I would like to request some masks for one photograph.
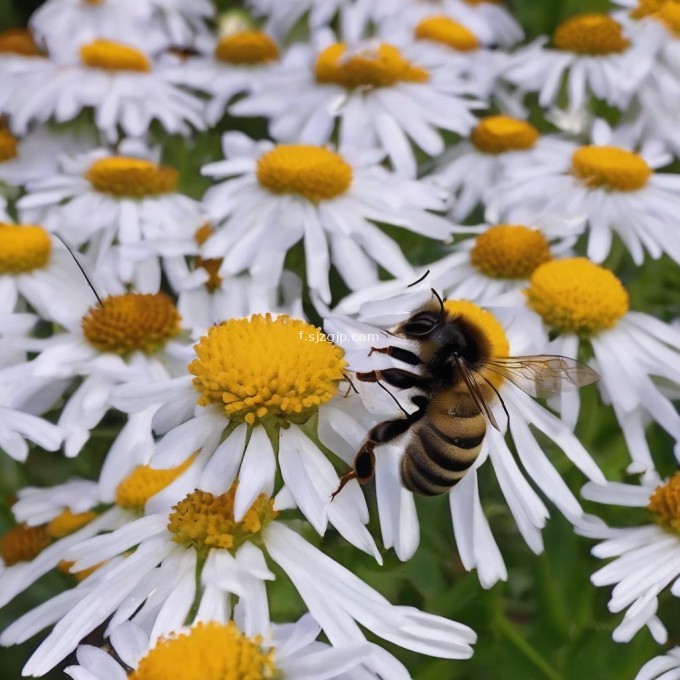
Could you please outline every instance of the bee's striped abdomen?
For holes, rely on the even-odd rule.
[[[412,429],[412,437],[407,446],[401,461],[401,476],[405,487],[414,492],[424,495],[437,495],[445,493],[461,479],[478,456],[486,430],[486,423],[482,415],[478,412],[467,415],[433,417],[425,418]]]

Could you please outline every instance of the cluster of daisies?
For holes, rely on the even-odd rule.
[[[680,264],[680,176],[666,169],[680,153],[676,122],[680,101],[680,1],[619,0],[611,13],[571,16],[551,35],[524,45],[522,28],[500,2],[485,0],[246,0],[240,10],[218,16],[212,0],[45,0],[25,27],[0,32],[0,454],[30,465],[32,447],[68,457],[91,455],[94,440],[107,442],[99,477],[17,490],[0,543],[0,607],[9,603],[54,569],[68,575],[62,591],[25,613],[0,633],[0,645],[15,645],[44,632],[23,673],[39,677],[58,667],[76,680],[410,678],[409,671],[380,641],[434,657],[459,661],[471,657],[477,634],[464,623],[391,602],[323,550],[326,532],[381,562],[388,552],[408,561],[418,549],[420,527],[413,495],[399,480],[404,438],[377,448],[375,493],[352,480],[331,500],[371,427],[412,408],[410,392],[354,380],[354,373],[406,366],[381,348],[412,345],[388,332],[439,293],[449,314],[476,328],[500,358],[555,354],[588,362],[601,376],[583,413],[576,389],[540,402],[507,380],[498,379],[497,428],[489,426],[478,459],[448,495],[455,548],[465,569],[476,571],[483,589],[508,579],[508,570],[485,513],[486,481],[494,477],[522,539],[538,555],[551,510],[564,516],[606,562],[591,578],[595,586],[613,586],[609,608],[618,621],[613,639],[628,642],[645,626],[661,646],[669,636],[657,610],[660,599],[680,598],[680,368],[680,324],[636,311],[616,267],[664,258]],[[620,479],[609,481],[574,432],[577,425],[607,413],[617,420],[630,455]],[[680,677],[680,648],[669,646],[639,671],[638,680]],[[298,621],[272,621],[270,605],[290,583],[307,611]],[[629,526],[613,526],[583,509],[582,500],[636,508]],[[168,161],[170,147],[199,164],[208,191],[188,191],[192,178]],[[578,497],[562,476],[574,467],[585,483]],[[666,432],[667,450],[654,450],[647,435],[658,428]],[[378,515],[380,538],[368,530],[369,506]],[[200,145],[222,129],[221,150]],[[413,264],[406,243],[428,254]]]

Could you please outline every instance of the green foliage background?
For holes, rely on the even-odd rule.
[[[480,477],[487,515],[509,569],[509,580],[485,592],[479,585],[476,573],[465,573],[454,547],[447,498],[417,499],[422,536],[419,550],[411,561],[401,564],[391,551],[384,554],[384,568],[331,533],[324,540],[322,548],[388,597],[393,603],[410,604],[469,624],[479,635],[473,659],[464,663],[425,658],[395,647],[391,650],[404,661],[416,680],[583,680],[632,680],[643,663],[664,651],[644,629],[627,645],[613,643],[610,635],[623,616],[610,614],[605,607],[611,590],[591,586],[589,576],[604,563],[590,556],[591,541],[574,535],[570,525],[555,511],[544,532],[545,553],[535,557],[523,543],[488,465]],[[20,465],[0,454],[0,531],[10,525],[9,505],[16,490],[27,484],[52,485],[75,475],[95,478],[118,423],[114,416],[101,427],[84,452],[75,460],[33,450],[26,465]],[[619,243],[605,264],[613,268],[630,291],[632,308],[667,320],[680,317],[680,281],[677,265],[668,260],[648,261],[636,268]],[[609,410],[599,407],[595,388],[584,389],[582,415],[577,433],[609,479],[621,479],[629,458],[618,426]],[[165,143],[165,160],[181,169],[183,191],[200,198],[207,182],[197,174],[201,164],[218,157],[220,132],[233,126],[260,137],[266,131],[261,122],[224,120],[220,126],[189,144],[178,138]],[[611,9],[607,0],[511,0],[508,4],[524,26],[529,40],[542,33],[551,33],[558,22],[575,13]],[[0,630],[21,614],[73,583],[67,575],[52,572],[0,612]],[[293,620],[304,611],[300,598],[281,573],[271,591],[271,607],[274,620]],[[19,647],[0,650],[0,680],[19,679],[21,667],[41,636]],[[4,0],[0,5],[0,29],[23,25],[41,0]],[[407,256],[414,262],[426,262],[437,255],[431,243],[400,231],[397,236]],[[662,598],[660,616],[670,630],[669,647],[680,644],[680,598]],[[649,433],[661,472],[670,472],[674,466],[669,438],[657,428]],[[614,523],[642,523],[648,519],[641,512],[615,510],[585,503],[585,508]],[[556,449],[552,459],[575,493],[585,481]],[[372,508],[372,533],[379,538],[375,500],[368,495]],[[301,266],[300,253],[292,252],[289,264],[294,268]],[[238,6],[236,2],[217,0],[220,10]],[[45,677],[52,679],[66,677],[58,670]],[[320,545],[318,537],[309,532],[308,539]]]

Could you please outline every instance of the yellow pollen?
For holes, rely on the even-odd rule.
[[[551,259],[549,242],[540,231],[519,225],[495,225],[477,237],[470,255],[471,263],[487,277],[502,279],[527,279],[539,265]]]
[[[82,329],[87,340],[97,349],[103,352],[109,352],[124,356],[136,351],[152,354],[160,349],[179,332],[181,318],[171,298],[164,293],[151,294],[130,293],[106,297],[101,304],[91,307],[82,321]]]
[[[656,515],[656,520],[663,526],[679,534],[680,534],[680,472],[676,472],[672,478],[666,483],[656,488],[650,497],[647,508]]]
[[[100,192],[116,196],[142,199],[146,197],[171,193],[175,191],[178,179],[178,171],[174,168],[167,166],[159,166],[152,162],[142,159],[130,157],[115,156],[100,159],[94,162],[87,171],[84,176],[92,185],[94,189]]]
[[[339,42],[327,48],[318,55],[315,70],[315,76],[318,83],[339,85],[349,89],[393,86],[400,82],[415,83],[427,82],[430,76],[426,69],[415,66],[403,58],[397,47],[382,42],[376,49],[366,49],[347,57],[347,46]]]
[[[575,334],[584,338],[588,338],[602,331],[612,328],[629,311],[629,300],[627,292],[616,276],[610,271],[584,258],[572,258],[551,261],[541,265],[536,269],[531,277],[529,286],[525,291],[529,307],[539,314],[549,327],[561,333]]]
[[[20,225],[0,223],[0,275],[5,274],[16,275],[47,267],[50,261],[52,245],[50,237],[46,230],[38,226],[30,225]]]
[[[98,39],[81,47],[80,52],[82,61],[87,67],[113,71],[151,72],[151,64],[145,54],[131,46],[108,40]]]
[[[0,54],[13,54],[30,57],[33,56],[40,56],[41,54],[29,30],[24,28],[11,28],[0,32]]]
[[[415,29],[415,39],[426,40],[439,43],[458,51],[473,51],[479,48],[479,44],[477,38],[474,33],[463,25],[446,16],[432,16],[424,19],[418,23]]]
[[[263,651],[261,636],[249,638],[242,634],[232,621],[224,624],[212,621],[198,623],[186,632],[157,640],[155,647],[140,660],[137,670],[130,674],[129,680],[270,680],[279,676],[274,661],[274,650]]]
[[[198,490],[189,494],[174,507],[169,517],[168,530],[174,534],[172,540],[183,545],[192,546],[200,556],[205,556],[210,549],[224,549],[234,553],[246,542],[256,537],[266,525],[278,516],[278,512],[273,507],[273,500],[265,494],[260,494],[246,513],[241,521],[234,521],[234,501],[238,483],[236,481],[228,492],[218,496]]]
[[[73,514],[70,510],[65,510],[59,515],[51,520],[46,526],[46,531],[52,538],[57,539],[61,538],[70,534],[85,526],[97,517],[97,513],[91,511]]]
[[[588,188],[601,188],[612,191],[630,192],[644,188],[649,180],[652,170],[641,156],[633,152],[616,147],[606,146],[584,146],[575,151],[572,158],[572,171]]]
[[[17,145],[17,140],[4,125],[0,125],[0,162],[5,162],[13,159],[18,156]]]
[[[504,358],[509,356],[509,342],[502,325],[492,313],[467,300],[445,300],[444,307],[450,320],[460,319],[478,330],[481,337],[487,344],[485,355],[496,358]],[[503,383],[503,376],[482,369],[483,376],[497,388]]]
[[[324,147],[298,144],[300,145],[279,145],[259,158],[257,164],[257,177],[261,186],[276,194],[297,194],[313,202],[333,199],[343,194],[350,188],[353,177],[352,167],[338,154]]]
[[[569,51],[584,55],[597,56],[624,52],[630,46],[630,41],[623,36],[621,24],[607,14],[583,14],[572,17],[559,24],[555,31],[553,40],[555,45],[558,49]]]
[[[138,466],[124,479],[120,482],[116,490],[115,503],[122,508],[137,511],[143,510],[148,500],[173,482],[188,469],[197,454],[192,454],[181,465],[168,469],[154,469],[145,465]]]
[[[236,65],[259,65],[277,61],[279,57],[279,48],[269,35],[260,31],[247,30],[223,36],[215,49],[215,56],[217,60]]]
[[[101,4],[104,0],[81,0],[86,4],[93,5],[97,5]]]
[[[489,154],[500,154],[506,152],[531,149],[539,139],[539,132],[535,127],[525,121],[502,115],[484,117],[474,129],[471,135],[472,144],[480,151]]]
[[[27,562],[33,560],[45,548],[51,543],[51,538],[44,526],[33,527],[23,524],[13,527],[0,537],[0,556],[7,567],[12,566],[20,562]]]
[[[305,322],[282,315],[274,319],[268,314],[264,316],[257,314],[249,318],[230,320],[210,328],[194,347],[197,357],[187,368],[195,377],[193,383],[200,395],[198,405],[220,404],[229,418],[252,425],[257,421],[273,419],[284,422],[304,422],[315,413],[320,405],[330,400],[336,393],[346,365],[343,350],[330,342],[321,330]]]

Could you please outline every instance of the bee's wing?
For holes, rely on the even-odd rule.
[[[497,421],[491,409],[487,403],[479,386],[479,381],[483,381],[486,385],[491,383],[482,375],[473,370],[463,361],[458,361],[458,366],[460,374],[468,389],[468,391],[476,406],[494,428],[501,431]],[[499,398],[498,392],[493,388]],[[503,407],[505,411],[504,403]]]
[[[592,383],[599,379],[598,373],[585,364],[570,358],[553,355],[534,355],[527,356],[500,358],[492,358],[484,363],[484,368],[504,377],[530,396],[542,398],[553,396],[564,390],[575,389]]]

